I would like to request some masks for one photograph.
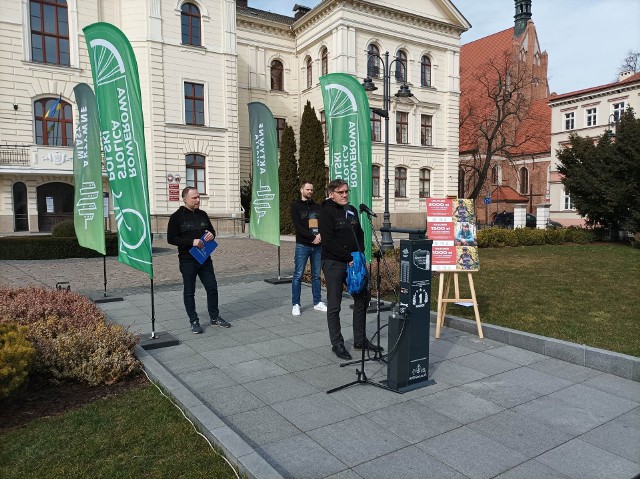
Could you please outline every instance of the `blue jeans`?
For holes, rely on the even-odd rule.
[[[217,283],[211,259],[210,258],[201,265],[196,261],[180,261],[180,271],[183,277],[183,297],[186,310],[190,323],[199,321],[195,304],[195,297],[196,277],[199,277],[207,293],[207,306],[209,315],[211,320],[217,319],[219,314],[218,303],[218,292]]]
[[[313,304],[318,304],[321,300],[321,245],[311,246],[307,246],[296,242],[294,261],[294,272],[292,280],[292,305],[300,304],[301,286],[301,280],[309,257],[311,261],[312,288]]]

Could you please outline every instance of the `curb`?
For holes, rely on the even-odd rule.
[[[560,340],[489,324],[482,323],[483,332],[485,337],[502,343],[541,354],[550,357],[603,372],[634,381],[640,382],[640,358],[610,351]],[[477,329],[476,322],[468,319],[446,315],[444,324],[448,327],[477,335]],[[431,311],[431,322],[435,323],[436,313]]]
[[[135,354],[142,364],[149,377],[159,384],[162,388],[194,423],[199,431],[223,451],[228,460],[236,466],[243,474],[253,479],[283,479],[283,477],[245,441],[225,423],[186,386],[146,351],[137,345]]]

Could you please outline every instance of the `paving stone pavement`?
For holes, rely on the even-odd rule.
[[[488,339],[445,327],[439,340],[430,339],[430,376],[436,384],[401,395],[368,385],[356,385],[329,395],[325,390],[356,380],[356,365],[341,368],[330,350],[325,315],[312,309],[310,287],[302,286],[302,316],[292,317],[290,284],[272,285],[261,280],[277,272],[276,248],[247,238],[222,238],[214,262],[220,285],[220,314],[233,325],[229,330],[204,324],[204,334],[192,335],[185,315],[175,252],[157,239],[154,261],[157,290],[155,297],[156,331],[168,331],[182,342],[177,346],[137,352],[148,372],[176,401],[207,436],[214,440],[249,477],[306,479],[447,478],[556,478],[611,478],[630,479],[640,472],[640,383]],[[43,284],[53,287],[57,281],[70,281],[73,290],[89,293],[102,291],[102,260],[87,260],[0,262],[0,285]],[[109,259],[110,294],[123,294],[124,301],[100,305],[109,319],[147,337],[151,329],[148,277]],[[349,299],[344,298],[342,315],[343,334],[353,354]],[[365,365],[368,378],[378,382],[386,378],[386,366],[372,360]],[[294,242],[281,243],[283,274],[291,271]],[[195,296],[203,324],[206,313],[206,294],[200,285]],[[367,325],[369,336],[375,331],[376,314],[369,314]],[[382,330],[382,345],[387,346],[386,328]]]

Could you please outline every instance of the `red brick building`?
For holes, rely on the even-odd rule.
[[[547,78],[548,54],[540,48],[534,23],[531,19],[531,0],[515,0],[515,23],[513,27],[461,46],[460,156],[459,197],[475,197],[477,217],[480,223],[490,222],[498,211],[512,211],[515,203],[526,203],[528,212],[535,214],[537,204],[546,202],[548,198],[547,184],[551,157],[550,139],[551,123],[551,111],[547,101],[549,94]],[[491,198],[491,203],[487,208],[484,198]]]

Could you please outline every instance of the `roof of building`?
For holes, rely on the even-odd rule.
[[[237,13],[247,16],[270,21],[291,25],[295,22],[295,18],[258,9],[249,7],[245,7],[237,5],[236,8]]]
[[[494,203],[498,202],[515,203],[526,203],[530,199],[518,193],[512,188],[508,186],[497,186],[494,190],[491,195],[491,201]]]
[[[478,126],[477,121],[481,120],[483,116],[487,119],[495,107],[486,93],[486,89],[478,88],[478,74],[487,70],[487,66],[492,60],[498,68],[506,62],[502,57],[506,54],[511,55],[514,50],[514,27],[506,29],[461,46],[460,62],[461,91],[461,118],[464,114],[462,109],[471,104],[478,117],[476,121],[463,122],[460,132],[460,141],[459,150],[463,152],[472,151],[479,147],[477,133]],[[551,111],[546,99],[532,101],[528,117],[519,125],[515,141],[516,147],[511,149],[510,153],[514,155],[531,155],[550,151]]]
[[[566,93],[558,95],[552,95],[548,98],[548,102],[552,102],[563,99],[571,97],[578,96],[590,93],[594,93],[600,91],[625,85],[631,83],[635,82],[640,81],[640,72],[629,76],[619,81],[614,82],[603,85],[598,86]]]

